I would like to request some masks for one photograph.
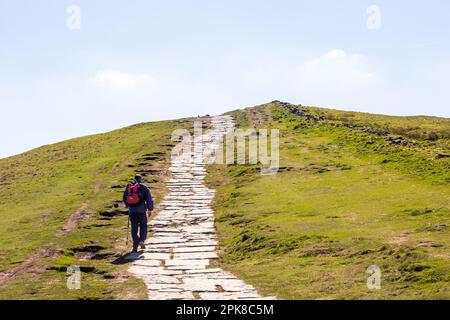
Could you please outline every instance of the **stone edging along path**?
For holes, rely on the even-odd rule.
[[[214,213],[210,206],[212,200],[214,196],[214,190],[209,189],[203,184],[206,173],[204,162],[194,156],[203,151],[194,149],[192,153],[186,152],[172,158],[172,163],[170,168],[171,178],[168,184],[169,193],[159,206],[161,210],[155,218],[150,221],[150,228],[154,233],[152,237],[146,241],[147,247],[137,258],[129,269],[135,276],[142,278],[149,290],[148,295],[151,300],[184,299],[228,300],[233,299],[262,299],[255,289],[230,273],[218,268],[208,268],[211,259],[217,259],[216,248],[217,242],[214,224]],[[232,116],[216,116],[211,119],[212,128],[196,139],[203,139],[203,150],[209,150],[219,147],[220,138],[235,126]]]

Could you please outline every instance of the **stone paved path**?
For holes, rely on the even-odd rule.
[[[153,300],[174,299],[205,299],[209,300],[222,299],[261,299],[255,289],[230,273],[217,268],[208,268],[210,261],[218,258],[215,249],[217,243],[214,225],[214,213],[210,206],[215,193],[204,185],[204,179],[206,172],[203,159],[196,157],[202,152],[201,148],[195,148],[191,154],[187,152],[172,158],[171,179],[168,184],[169,192],[160,205],[161,212],[150,222],[150,228],[154,231],[154,235],[147,241],[147,249],[133,262],[130,271],[144,280],[149,290],[149,298]],[[219,138],[235,126],[231,116],[218,116],[211,119],[212,129],[196,139],[203,139],[203,152],[217,148],[219,144]]]

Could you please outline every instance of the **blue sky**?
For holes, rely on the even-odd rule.
[[[366,1],[362,0],[324,1],[244,1],[150,1],[138,0],[122,1],[0,0],[0,105],[2,116],[0,158],[42,145],[77,136],[106,131],[138,122],[217,113],[276,100],[341,109],[400,115],[424,114],[450,117],[450,2],[442,0],[418,1]],[[80,29],[70,30],[66,21],[74,16],[66,11],[71,4],[80,8]],[[366,10],[372,5],[379,9],[379,29],[368,29],[367,20],[375,16]]]

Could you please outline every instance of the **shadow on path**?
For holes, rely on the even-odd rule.
[[[119,265],[128,264],[140,259],[142,257],[143,251],[138,251],[140,252],[134,253],[129,252],[119,257],[113,261],[111,263],[115,265]]]

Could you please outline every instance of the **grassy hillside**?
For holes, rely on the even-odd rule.
[[[125,185],[137,172],[146,174],[145,181],[150,183],[153,195],[158,203],[164,192],[165,170],[169,163],[170,150],[173,144],[170,140],[172,130],[176,127],[191,127],[191,120],[181,120],[140,124],[108,133],[75,139],[44,147],[16,156],[0,160],[0,298],[29,299],[39,298],[49,299],[146,298],[146,288],[142,282],[130,276],[126,271],[127,265],[122,265],[120,257],[127,251],[124,240],[127,222],[126,211],[118,205]],[[82,272],[82,290],[66,290],[66,270],[69,265],[80,265]]]
[[[427,117],[392,117],[275,103],[231,112],[240,127],[279,128],[281,135],[281,169],[275,176],[260,176],[260,165],[211,165],[207,183],[218,191],[215,199],[216,221],[220,243],[220,266],[241,276],[263,294],[292,299],[433,298],[449,298],[450,268],[448,262],[450,255],[449,217],[450,213],[450,119]],[[192,119],[141,124],[103,134],[75,139],[44,147],[0,161],[0,299],[138,299],[147,297],[145,284],[129,274],[123,256],[129,248],[125,248],[126,210],[120,206],[123,188],[136,172],[143,173],[158,203],[165,192],[166,171],[172,146],[170,136],[174,128],[192,128]],[[366,268],[376,264],[382,269],[382,289],[370,292],[366,286]],[[66,271],[69,265],[80,265],[82,270],[82,290],[67,290]]]
[[[243,165],[210,165],[209,185],[218,190],[215,201],[216,219],[220,242],[220,266],[239,275],[265,294],[291,299],[379,299],[450,298],[450,237],[449,228],[450,206],[450,150],[449,145],[450,119],[427,117],[392,117],[297,106],[276,102],[261,106],[232,112],[240,127],[280,128],[280,170],[275,176],[260,176],[259,166]],[[371,265],[378,265],[382,272],[382,289],[371,291],[366,288],[367,275],[365,271]]]

